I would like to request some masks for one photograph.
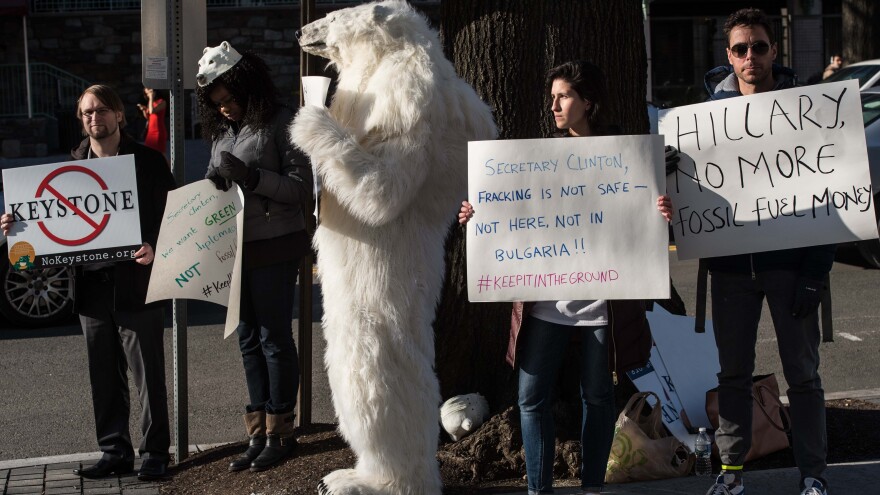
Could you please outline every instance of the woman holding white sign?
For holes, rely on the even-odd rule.
[[[585,494],[599,494],[604,486],[605,470],[612,442],[616,417],[613,387],[617,382],[619,373],[647,364],[652,341],[645,314],[645,301],[615,301],[593,300],[589,301],[547,301],[514,303],[507,360],[512,366],[519,364],[519,403],[529,494],[552,493],[553,461],[555,454],[555,438],[552,413],[552,389],[569,343],[576,334],[581,345],[580,378],[583,407],[581,442],[582,457],[581,486]],[[550,70],[546,77],[546,87],[558,132],[553,137],[580,137],[610,135],[616,133],[605,121],[604,107],[607,103],[604,76],[598,67],[587,61],[571,61]],[[664,195],[657,199],[657,208],[668,221],[672,214],[670,199]],[[472,205],[464,200],[459,217],[459,223],[467,223],[474,213]]]
[[[298,355],[291,328],[294,293],[300,260],[310,250],[303,206],[311,200],[312,180],[308,159],[290,144],[286,131],[294,112],[278,103],[278,93],[264,61],[252,53],[241,54],[224,41],[219,46],[206,48],[199,64],[197,97],[204,137],[212,142],[211,158],[206,176],[218,189],[227,190],[234,182],[241,188],[244,198],[243,246],[239,246],[238,255],[242,257],[240,320],[237,330],[250,400],[245,409],[244,422],[250,441],[249,449],[229,465],[229,471],[263,471],[286,459],[296,447],[294,425],[299,377]]]

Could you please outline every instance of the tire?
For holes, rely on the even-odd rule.
[[[880,239],[873,239],[858,242],[857,245],[859,252],[866,262],[873,268],[880,268]],[[873,199],[876,217],[874,218],[880,219],[880,205],[877,204],[878,199],[880,199],[880,194],[876,194]],[[880,222],[878,222],[878,232],[880,232]]]
[[[880,239],[861,241],[856,244],[862,257],[868,264],[871,268],[880,268]]]
[[[7,260],[0,258],[0,312],[14,325],[26,327],[49,326],[56,325],[69,317],[72,313],[74,290],[73,269],[68,267],[56,267],[18,272],[13,270]]]

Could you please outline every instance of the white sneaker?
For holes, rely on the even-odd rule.
[[[705,495],[745,495],[744,486],[740,478],[739,484],[735,483],[736,477],[734,473],[723,473],[718,476],[714,485],[709,490]]]
[[[816,479],[811,477],[804,478],[804,488],[800,495],[827,495],[827,491],[822,482]]]

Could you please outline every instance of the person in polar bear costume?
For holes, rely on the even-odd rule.
[[[339,10],[303,27],[298,35],[302,50],[329,59],[340,75],[330,109],[310,105],[301,109],[290,128],[291,141],[309,155],[322,184],[320,223],[315,236],[324,305],[325,360],[340,431],[358,458],[355,469],[334,471],[322,480],[318,493],[338,495],[361,494],[441,494],[442,487],[436,457],[439,432],[439,384],[433,369],[435,356],[432,326],[444,276],[444,241],[461,199],[466,193],[467,141],[495,139],[498,134],[489,108],[457,74],[443,54],[437,33],[406,2],[390,0]]]

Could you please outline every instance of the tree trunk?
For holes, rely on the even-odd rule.
[[[843,37],[843,57],[849,63],[872,59],[880,57],[880,7],[876,0],[843,0],[842,11]]]
[[[547,70],[566,61],[580,58],[591,60],[604,70],[609,90],[610,122],[618,125],[628,134],[646,133],[648,129],[646,106],[646,58],[641,3],[636,0],[564,0],[544,1],[522,0],[443,0],[441,7],[441,27],[446,53],[458,72],[493,109],[501,139],[520,139],[547,136],[554,128],[543,78]],[[456,394],[478,392],[486,396],[494,414],[516,403],[516,377],[504,361],[510,322],[510,304],[492,303],[469,304],[467,300],[464,229],[455,224],[447,241],[447,279],[435,324],[438,374],[444,399]]]

